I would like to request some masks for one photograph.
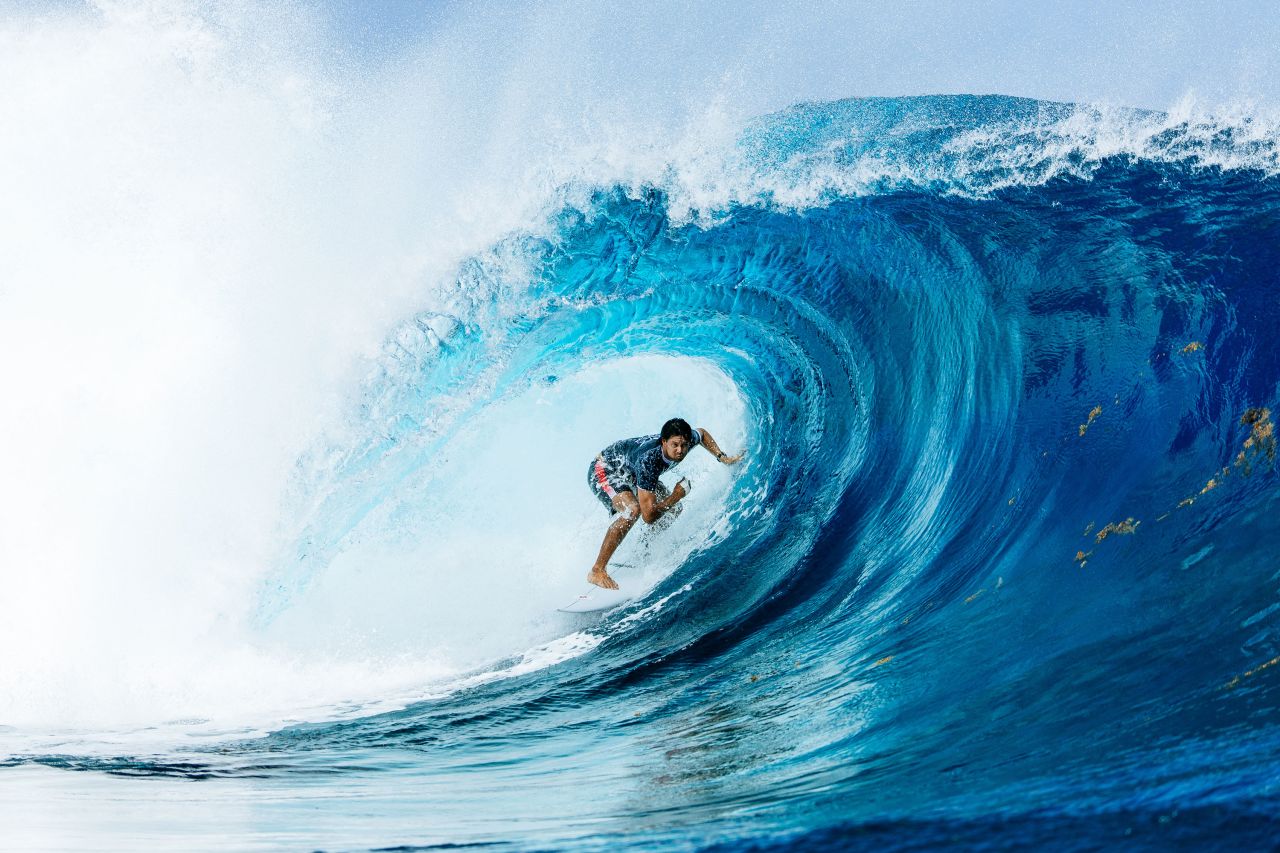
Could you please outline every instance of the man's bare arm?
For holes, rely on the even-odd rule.
[[[687,493],[683,483],[677,483],[669,496],[661,501],[657,500],[655,493],[640,488],[637,495],[642,519],[648,524],[653,524],[667,511],[680,501]]]
[[[735,456],[730,456],[723,452],[709,432],[702,428],[698,428],[701,438],[701,445],[721,462],[725,464],[733,464],[741,460],[745,454],[741,453]]]

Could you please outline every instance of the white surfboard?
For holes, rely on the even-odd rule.
[[[630,601],[635,597],[635,593],[621,587],[615,590],[607,589],[588,583],[584,592],[567,605],[557,609],[561,612],[576,613],[596,612],[615,608]],[[627,563],[611,563],[609,567],[615,573],[619,568],[628,569],[634,569],[634,565]]]
[[[559,612],[576,613],[586,613],[607,610],[620,606],[634,599],[634,594],[624,589],[611,590],[588,584],[589,589],[564,607],[558,608]]]

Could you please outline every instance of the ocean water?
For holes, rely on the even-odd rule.
[[[612,147],[541,151],[537,173],[501,188],[431,172],[457,141],[423,152],[358,128],[387,102],[353,105],[249,57],[258,80],[244,82],[208,31],[165,23],[181,47],[138,59],[155,26],[125,17],[110,30],[9,42],[20,50],[65,49],[49,65],[81,97],[85,67],[113,69],[106,141],[75,142],[96,98],[64,104],[50,82],[26,134],[9,135],[10,164],[58,147],[95,157],[68,173],[7,174],[35,202],[5,224],[32,252],[16,258],[5,297],[6,379],[22,401],[5,436],[18,489],[6,501],[6,664],[0,676],[0,845],[10,849],[605,849],[1199,848],[1264,849],[1280,838],[1280,523],[1274,423],[1280,402],[1280,134],[1261,117],[1106,108],[997,96],[867,98],[796,104],[621,159]],[[610,440],[653,431],[679,414],[747,457],[731,468],[697,452],[681,468],[694,484],[684,512],[666,531],[632,533],[614,576],[643,592],[623,609],[578,617],[554,611],[579,592],[607,520],[581,480],[584,463]],[[175,84],[193,103],[152,108]]]

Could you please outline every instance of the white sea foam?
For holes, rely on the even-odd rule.
[[[412,65],[371,71],[342,65],[324,46],[316,22],[294,7],[269,14],[195,3],[103,4],[84,13],[10,19],[0,34],[0,110],[6,129],[0,141],[0,229],[5,235],[0,263],[0,372],[10,406],[2,427],[7,486],[0,511],[8,615],[0,631],[8,662],[0,676],[0,722],[57,729],[189,719],[260,720],[261,712],[401,692],[554,638],[555,627],[510,633],[463,630],[554,606],[554,583],[582,573],[590,542],[566,553],[556,527],[525,521],[475,537],[476,518],[433,513],[438,540],[372,586],[358,579],[375,562],[375,545],[348,551],[303,609],[319,621],[293,624],[295,644],[265,652],[245,630],[261,584],[281,550],[280,511],[302,455],[321,433],[338,434],[383,339],[404,318],[427,307],[460,261],[518,227],[535,227],[558,177],[531,158],[549,144],[525,132],[500,95],[519,80],[487,81],[480,70],[491,57],[455,52],[471,23],[421,46]],[[459,503],[492,520],[497,499],[519,520],[531,514],[532,471],[516,476],[474,424],[459,440],[476,440],[445,467]],[[580,459],[596,445],[634,431],[637,401],[624,389],[599,408],[581,410],[569,442],[550,413],[536,423],[545,456]],[[319,604],[324,590],[356,598],[340,613]],[[588,500],[574,462],[571,487],[580,504]],[[476,469],[462,462],[469,453],[494,462]],[[633,394],[653,392],[636,371]],[[599,509],[578,505],[570,525]],[[450,626],[464,633],[452,645],[442,640]],[[493,496],[487,478],[512,494]],[[417,629],[434,624],[430,644]],[[458,608],[450,594],[477,606]]]

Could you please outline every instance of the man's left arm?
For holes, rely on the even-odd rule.
[[[701,438],[700,444],[703,447],[720,461],[725,464],[732,464],[736,463],[742,459],[744,454],[741,453],[735,456],[731,456],[723,452],[709,432],[702,428],[698,428],[698,432]]]

